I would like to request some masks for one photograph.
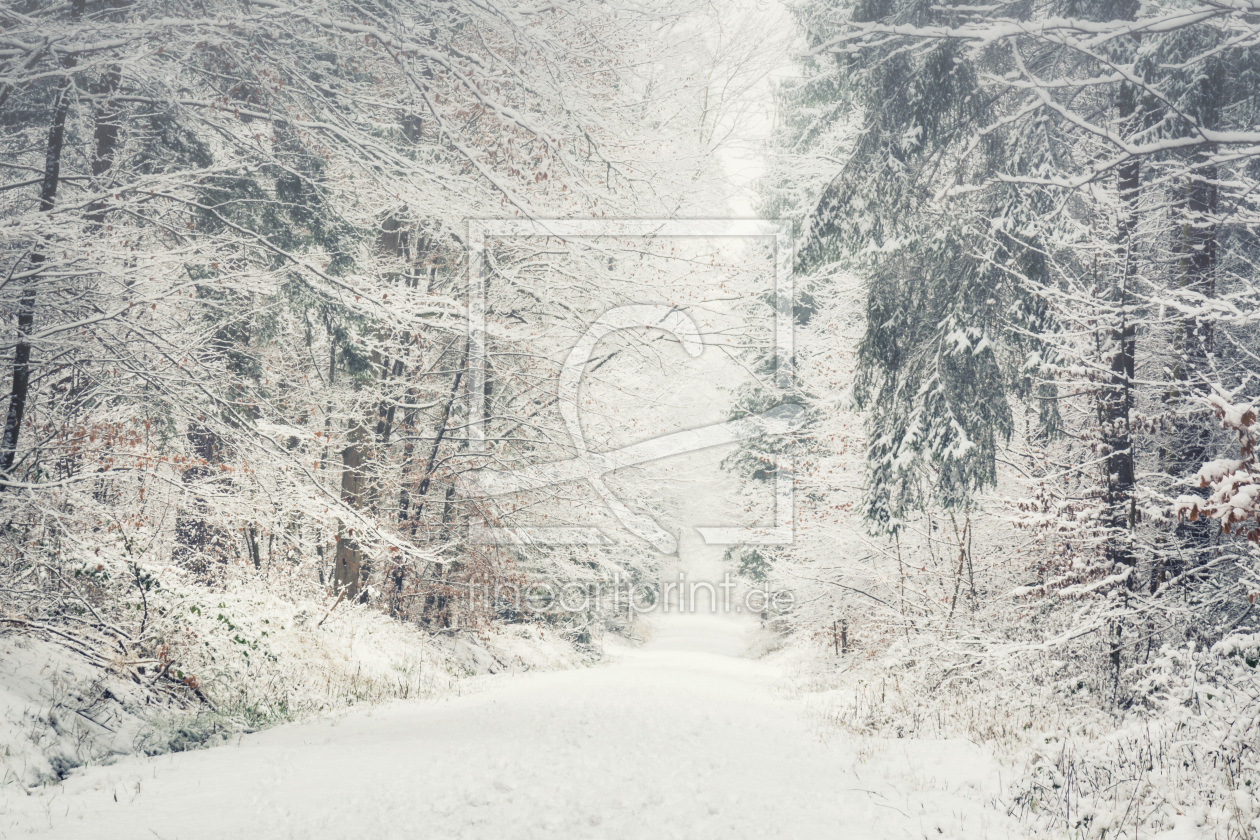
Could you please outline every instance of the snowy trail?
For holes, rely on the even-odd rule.
[[[951,790],[966,781],[968,757],[957,745],[939,745],[908,762],[909,777],[895,770],[896,761],[861,762],[841,738],[824,744],[808,725],[798,702],[773,693],[774,668],[739,656],[745,624],[717,616],[658,616],[655,640],[609,665],[573,671],[486,678],[483,691],[442,700],[400,704],[343,718],[284,726],[240,739],[240,744],[80,770],[56,788],[0,803],[0,835],[134,840],[138,838],[460,838],[815,838],[1000,837],[991,815]],[[938,789],[923,782],[935,773]]]

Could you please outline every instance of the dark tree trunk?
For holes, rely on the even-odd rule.
[[[1202,403],[1212,378],[1209,362],[1213,349],[1212,321],[1193,314],[1182,319],[1176,334],[1167,403],[1174,416],[1174,428],[1164,467],[1175,479],[1189,480],[1210,457],[1211,425]],[[1187,183],[1183,210],[1178,286],[1208,299],[1215,297],[1219,191],[1217,166],[1209,162],[1216,151],[1214,144],[1205,146]],[[1214,529],[1206,517],[1193,522],[1187,519],[1178,523],[1174,532],[1175,547],[1166,566],[1171,577],[1186,576],[1183,580],[1188,586],[1195,569],[1207,562]],[[1200,80],[1201,122],[1208,128],[1220,127],[1220,81],[1225,72],[1205,72]],[[1190,482],[1190,492],[1205,496],[1207,491]]]
[[[463,368],[456,372],[448,400],[444,408],[441,420],[438,424],[432,446],[418,485],[416,489],[414,509],[409,509],[411,496],[404,490],[400,497],[400,520],[411,520],[409,535],[414,539],[418,523],[418,518],[423,510],[425,497],[430,489],[440,447],[446,433],[450,415],[462,380]]]
[[[1134,498],[1135,480],[1133,444],[1131,424],[1136,335],[1134,320],[1128,310],[1132,303],[1137,268],[1136,237],[1139,215],[1140,163],[1133,157],[1118,169],[1118,192],[1123,206],[1118,235],[1122,263],[1110,295],[1114,321],[1108,332],[1111,374],[1103,403],[1104,442],[1106,446],[1106,522],[1110,530],[1106,551],[1107,564],[1116,572],[1127,567],[1126,593],[1134,588],[1136,559],[1132,538],[1136,515]],[[1109,654],[1118,690],[1123,644],[1123,619],[1112,622]],[[1118,111],[1123,124],[1135,121],[1138,103],[1137,91],[1128,84],[1121,87]]]
[[[15,346],[10,399],[4,427],[0,439],[0,493],[8,487],[3,479],[11,479],[29,396],[33,325],[39,279],[39,268],[47,259],[45,251],[37,247],[29,258],[29,270],[19,299],[17,325],[18,340]],[[77,65],[77,59],[71,55],[62,62],[62,67],[67,73],[58,88],[46,145],[45,165],[40,190],[40,212],[49,213],[55,205],[58,190],[67,116],[74,84],[70,71]],[[100,175],[112,165],[117,136],[116,119],[111,121],[115,126],[114,135],[106,139],[100,134],[101,126],[98,118],[97,132],[93,163],[93,175]],[[118,73],[116,67],[105,73],[102,83],[111,95],[118,86]],[[87,0],[73,0],[70,9],[71,21],[81,20]],[[12,87],[6,86],[0,104],[8,97]]]
[[[6,488],[3,478],[12,478],[11,473],[14,464],[29,393],[33,325],[39,279],[39,268],[46,260],[45,251],[37,248],[29,257],[29,271],[23,282],[23,289],[19,300],[17,326],[18,339],[14,353],[11,394],[3,433],[0,437],[0,493]],[[46,157],[40,195],[40,211],[46,213],[54,207],[58,188],[66,118],[71,97],[72,79],[68,74],[59,86],[46,145]],[[74,63],[70,59],[67,69]]]
[[[105,70],[100,81],[93,86],[93,93],[100,98],[95,115],[94,146],[91,168],[94,189],[104,188],[104,177],[113,167],[121,130],[122,113],[114,97],[120,85],[121,71],[119,65],[113,65]],[[93,204],[86,217],[90,227],[98,228],[103,224],[108,203],[103,199]]]
[[[175,563],[189,569],[200,576],[206,575],[209,570],[207,558],[213,535],[207,523],[206,505],[196,488],[197,483],[212,475],[212,465],[217,462],[219,443],[217,434],[194,422],[187,432],[186,436],[193,464],[182,471],[182,481],[187,490],[189,499],[177,515],[175,527],[176,546],[173,555]]]

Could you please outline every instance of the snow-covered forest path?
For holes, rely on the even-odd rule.
[[[976,755],[951,744],[912,753],[891,748],[863,762],[843,738],[824,740],[809,725],[798,702],[774,690],[775,667],[739,656],[747,624],[718,616],[657,616],[654,640],[606,665],[572,671],[480,678],[481,690],[441,700],[405,703],[334,719],[285,726],[241,738],[238,744],[81,770],[45,793],[10,800],[0,824],[3,837],[41,836],[128,840],[214,838],[613,838],[840,838],[845,840],[1009,836],[968,796],[957,795],[968,784],[986,784]]]

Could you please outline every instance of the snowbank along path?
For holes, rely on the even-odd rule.
[[[784,692],[775,666],[741,657],[751,620],[702,613],[654,616],[653,639],[640,649],[620,652],[607,664],[575,671],[476,677],[471,694],[356,712],[341,718],[278,727],[218,748],[80,769],[59,785],[27,794],[9,790],[0,806],[0,835],[131,840],[224,840],[228,838],[687,838],[836,838],[844,840],[959,837],[1016,837],[997,813],[979,807],[979,792],[992,786],[993,767],[971,744],[895,742],[862,759],[843,737],[824,738],[808,721],[801,701]]]

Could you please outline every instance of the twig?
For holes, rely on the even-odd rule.
[[[346,589],[342,588],[341,592],[332,606],[317,625],[317,628],[321,627],[331,613],[344,597]]]

